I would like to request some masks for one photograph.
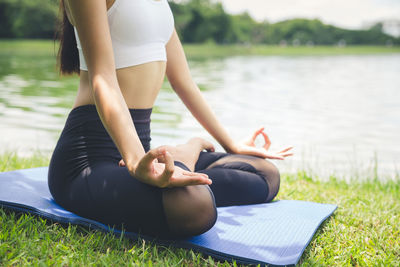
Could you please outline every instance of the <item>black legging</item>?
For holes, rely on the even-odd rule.
[[[208,174],[213,182],[210,186],[202,185],[168,188],[159,188],[143,183],[131,176],[127,169],[118,165],[121,155],[102,124],[94,105],[85,105],[73,109],[70,113],[52,156],[50,163],[48,177],[49,189],[56,202],[66,209],[86,218],[92,219],[111,226],[154,236],[169,238],[200,234],[210,229],[215,223],[217,217],[216,206],[223,206],[262,203],[271,201],[279,191],[280,175],[276,167],[269,161],[256,157],[213,152],[201,152],[194,171]],[[130,109],[136,130],[146,152],[150,149],[150,117],[152,109]],[[175,161],[175,165],[188,170],[183,163]]]

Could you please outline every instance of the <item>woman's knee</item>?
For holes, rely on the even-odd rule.
[[[280,185],[280,173],[278,169],[271,161],[257,157],[246,155],[229,155],[217,160],[213,163],[208,166],[207,169],[217,167],[223,167],[239,169],[255,173],[261,177],[265,181],[268,188],[268,194],[265,201],[268,202],[272,200],[278,193]]]
[[[268,186],[268,195],[266,201],[267,202],[268,202],[275,198],[279,191],[280,185],[280,174],[279,170],[276,166],[276,165],[269,161],[265,160],[263,160],[263,164],[260,165],[263,165],[259,167],[259,171],[264,175],[262,175],[266,182]]]
[[[237,155],[236,160],[242,162],[246,163],[250,165],[254,168],[256,174],[257,174],[265,181],[268,188],[268,194],[266,198],[265,202],[268,202],[275,198],[278,193],[280,186],[280,173],[278,168],[271,161],[257,157],[250,156],[244,155]],[[232,161],[235,160],[233,157]]]
[[[202,185],[195,185],[197,186],[192,186],[169,188],[163,190],[163,200],[164,210],[168,225],[173,235],[178,236],[184,236],[197,235],[205,232],[211,228],[214,225],[217,218],[217,212],[214,197],[208,186]]]
[[[242,157],[242,161],[250,165],[254,168],[256,174],[257,174],[265,181],[268,190],[268,194],[266,198],[265,202],[268,202],[275,198],[278,193],[280,186],[280,173],[278,169],[275,164],[268,160],[256,157],[248,156],[244,156],[246,157]]]

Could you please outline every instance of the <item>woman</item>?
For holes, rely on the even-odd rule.
[[[236,205],[268,202],[274,198],[279,188],[279,173],[276,167],[264,158],[281,159],[290,155],[291,146],[275,154],[268,151],[270,143],[263,129],[258,129],[246,144],[235,143],[217,120],[192,79],[182,47],[174,27],[174,21],[167,0],[63,0],[60,5],[64,17],[59,55],[60,70],[62,74],[79,73],[80,81],[77,96],[52,156],[48,176],[50,190],[56,202],[65,208],[79,215],[112,226],[159,237],[177,237],[201,234],[212,227],[217,217],[215,206]],[[165,73],[173,88],[194,116],[228,153],[215,153],[212,144],[200,138],[193,138],[186,143],[175,147],[166,146],[150,149],[150,116],[155,99],[163,82]],[[264,136],[266,143],[263,148],[255,148],[254,141],[259,134]]]

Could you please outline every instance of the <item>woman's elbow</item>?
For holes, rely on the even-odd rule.
[[[95,100],[98,100],[105,97],[105,98],[109,97],[109,93],[116,92],[121,89],[119,89],[118,83],[116,79],[116,76],[115,78],[110,75],[102,74],[94,74],[91,78],[91,87]]]

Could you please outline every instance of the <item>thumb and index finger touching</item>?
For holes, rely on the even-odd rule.
[[[161,154],[159,157],[164,163],[165,167],[163,172],[161,175],[161,179],[165,180],[169,180],[172,176],[174,172],[175,168],[174,161],[170,153],[164,149],[160,148],[162,151],[161,150]]]
[[[159,182],[159,186],[164,187],[170,187],[190,185],[201,184],[210,184],[210,182],[207,175],[188,171],[184,171],[176,173],[176,169],[172,155],[163,147],[151,150],[146,154],[142,160],[142,164],[149,166],[155,160],[153,159],[158,159],[162,161],[164,165],[164,169],[162,173],[158,175]]]
[[[254,142],[257,137],[257,136],[261,134],[263,136],[265,144],[264,143],[263,147],[265,150],[269,150],[271,143],[269,136],[264,132],[265,127],[261,127],[257,130],[256,130],[251,138],[252,141]],[[267,155],[269,156],[264,155],[264,157],[276,159],[284,159],[284,157],[291,156],[293,155],[293,152],[290,150],[294,147],[292,146],[288,146],[276,153],[277,154],[273,156],[271,155]]]
[[[271,144],[271,142],[268,136],[265,132],[265,127],[260,127],[260,128],[256,130],[253,134],[250,139],[251,139],[252,143],[254,143],[257,137],[261,134],[263,136],[265,144],[263,146],[264,149],[268,150]]]

